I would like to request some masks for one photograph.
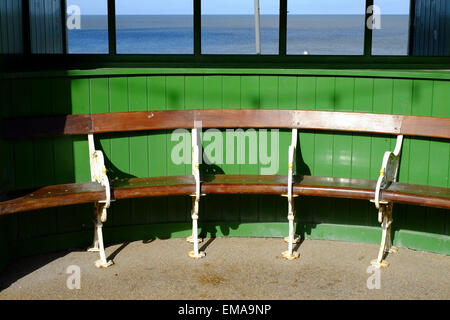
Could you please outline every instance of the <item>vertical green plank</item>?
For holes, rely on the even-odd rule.
[[[80,137],[74,137],[74,158],[75,180],[77,182],[85,182],[90,181],[90,176],[89,157],[87,137],[84,136]],[[71,79],[71,96],[72,114],[90,114],[89,93],[89,79]]]
[[[260,108],[260,76],[242,76],[241,81],[241,109],[256,109]],[[245,142],[246,148],[245,163],[239,165],[241,174],[259,174],[259,164],[250,164],[250,141],[246,137]],[[249,132],[247,128],[243,130]],[[236,149],[236,155],[239,150]],[[258,148],[256,148],[256,152],[258,152]]]
[[[283,77],[279,77],[278,86],[278,108],[286,110],[295,110],[297,107],[297,93],[298,89],[296,77],[285,77],[281,76]],[[287,174],[288,170],[288,150],[291,143],[292,131],[290,130],[286,130],[279,133],[279,167],[278,174]],[[299,168],[302,164],[297,161],[297,170],[296,174],[302,174],[303,172],[302,168]],[[302,153],[299,147],[299,143],[297,143],[297,153],[296,158],[299,159],[299,155]]]
[[[222,79],[223,82],[222,101],[224,109],[239,109],[241,105],[241,77],[235,76],[223,76]],[[225,221],[240,221],[240,199],[239,195],[227,195],[222,198],[222,219]],[[239,174],[239,167],[234,161],[234,164],[227,164],[225,161],[227,154],[226,149],[224,146],[223,151],[224,163],[221,167],[225,174]],[[223,136],[223,142],[225,147],[226,139],[226,135],[224,131]]]
[[[314,175],[314,160],[315,156],[314,152],[315,144],[315,131],[306,131],[299,130],[299,137],[297,155],[302,154],[303,163],[301,166],[297,158],[297,163],[296,174],[301,175]],[[315,110],[316,106],[316,77],[298,77],[297,82],[297,109],[306,110]],[[301,221],[314,222],[316,209],[315,202],[317,200],[310,197],[298,197],[296,200],[296,205],[297,211],[301,216]],[[301,208],[301,214],[299,209],[299,208]],[[285,221],[285,216],[283,220]]]
[[[58,184],[71,183],[75,182],[74,169],[74,161],[73,136],[55,137],[54,142],[55,183]],[[71,95],[70,80],[67,78],[58,78],[52,80],[52,105],[53,113],[57,115],[67,115],[72,113],[71,102]],[[79,223],[79,218],[77,212],[78,207],[72,206],[56,208],[57,230],[58,233],[63,233],[67,230],[70,230]],[[92,216],[85,214],[86,218]]]
[[[352,178],[369,179],[370,175],[371,143],[370,135],[358,134],[353,134],[352,165]],[[357,78],[355,80],[355,89],[354,112],[373,112],[373,94],[374,86],[373,79]]]
[[[130,135],[129,144],[130,142],[130,174],[139,177],[149,177],[149,169],[148,134],[146,133],[138,132]],[[144,77],[130,77],[128,81],[129,111],[148,111],[147,82],[147,77],[143,76]],[[133,224],[143,224],[148,223],[149,219],[150,205],[151,201],[147,198],[138,198],[132,200],[132,215],[131,220]]]
[[[374,89],[373,112],[381,114],[391,114],[393,109],[393,79],[374,79]],[[393,151],[393,147],[391,145],[391,139],[396,139],[386,135],[372,135],[370,166],[370,179],[374,180],[378,179],[379,174],[385,151]],[[368,219],[368,226],[379,226],[377,214],[369,214]]]
[[[75,136],[73,139],[73,150],[74,176],[75,182],[85,182],[90,181],[90,171],[89,150],[87,136]],[[80,78],[78,79],[71,79],[70,87],[71,89],[70,95],[72,111],[72,114],[88,114],[91,112],[90,103],[90,86],[89,79]],[[67,228],[65,228],[65,232],[78,231],[84,227],[91,226],[85,223],[92,215],[92,204],[88,204],[84,205],[76,206],[76,216],[68,216],[68,221],[64,221]]]
[[[33,141],[29,140],[20,140],[14,142],[14,151],[15,189],[26,189],[35,187],[34,180],[34,154]],[[32,98],[31,100],[32,81],[27,79],[19,79],[12,82],[11,91],[11,108],[10,117],[23,117],[28,116],[31,112]],[[18,214],[18,221],[19,231],[18,235],[20,239],[31,237],[33,233],[33,221],[30,215],[25,214]]]
[[[139,177],[146,177],[149,175],[148,168],[148,147],[147,134],[139,133],[130,137],[130,174]],[[129,97],[129,111],[145,111],[148,109],[147,104],[147,77],[130,77],[128,81]]]
[[[409,158],[410,163],[409,170],[409,183],[420,184],[428,184],[428,170],[423,170],[423,168],[428,168],[429,164],[429,150],[430,146],[429,139],[411,137]],[[411,110],[413,115],[426,116],[430,116],[432,112],[433,94],[433,82],[425,80],[414,80],[414,84],[412,106]]]
[[[369,179],[370,175],[371,147],[371,136],[367,134],[353,134],[352,143],[352,165],[351,178]],[[353,112],[373,112],[373,105],[374,83],[373,79],[359,78],[355,78],[354,105]],[[352,201],[350,204],[350,209],[347,217],[349,224],[362,225],[366,225],[368,215],[372,215],[374,211],[373,205],[365,201]]]
[[[241,76],[241,109],[255,109],[260,107],[260,76]],[[257,221],[258,215],[258,196],[249,195],[240,197],[241,205],[241,210],[240,215],[241,221]],[[250,164],[250,154],[252,151],[250,147],[251,142],[250,139],[245,138],[246,152],[244,164],[239,164],[240,174],[259,174],[259,164]],[[235,148],[236,157],[239,149]],[[256,147],[256,152],[258,152],[258,147]],[[239,136],[245,133],[239,133]]]
[[[94,78],[90,80],[90,104],[92,109],[91,112],[94,113],[107,113],[110,111],[109,90],[109,78]],[[111,162],[111,135],[104,135],[98,134],[94,136],[96,150],[101,150],[103,153],[107,170],[110,170],[109,165],[110,160]],[[107,173],[110,179],[115,179],[114,175],[108,171]]]
[[[34,167],[35,185],[42,186],[54,184],[54,153],[52,140],[48,138],[34,140],[34,152],[35,156],[34,161]],[[52,92],[51,80],[43,79],[39,79],[37,80],[33,80],[32,85],[32,108],[30,116],[35,116],[52,115],[52,104],[51,100]]]
[[[333,176],[333,169],[332,165],[333,161],[333,134],[321,132],[317,132],[315,139],[315,147],[314,151],[315,155],[314,161],[315,175],[322,176]],[[327,77],[318,77],[316,84],[316,110],[334,110],[335,78]]]
[[[184,76],[173,75],[166,77],[166,92],[167,110],[183,110],[185,107],[185,80]],[[184,196],[179,196],[168,202],[168,211],[167,213],[169,222],[174,222],[187,221],[190,211],[191,200]],[[174,163],[171,157],[172,150],[180,141],[171,141],[171,135],[173,131],[170,131],[167,137],[167,153],[166,157],[167,161],[167,174],[170,176],[186,175],[186,165],[182,163],[178,164]],[[191,152],[190,145],[191,137],[190,133],[184,136],[186,143],[190,148],[186,151],[190,160]]]
[[[411,113],[412,102],[413,80],[395,79],[393,85],[393,106],[392,113],[395,114],[410,115]],[[409,137],[405,137],[403,141],[401,154],[401,158],[399,170],[398,175],[398,181],[403,182],[408,181],[409,177],[409,163],[410,145],[410,141]]]
[[[262,76],[260,80],[260,102],[261,109],[278,109],[279,89],[279,81],[282,81],[276,76]],[[277,217],[278,209],[282,203],[278,198],[282,198],[271,196],[272,197],[260,196],[259,201],[258,221],[261,222],[266,221],[270,222],[277,221]],[[280,170],[280,161],[283,157],[281,156],[285,149],[284,149],[281,142],[284,137],[279,137],[278,141],[279,147],[279,152],[275,154],[278,165],[278,172],[273,174],[279,174]],[[267,139],[265,143],[265,147],[268,155],[272,157],[273,147],[271,143],[272,133],[271,135],[270,129],[267,129]],[[265,142],[261,140],[261,135],[259,135],[259,148]],[[260,168],[269,167],[267,165],[260,163]],[[294,88],[294,107],[295,105],[295,86]],[[257,158],[261,161],[260,157]]]
[[[315,156],[314,161],[315,175],[322,176],[326,176],[330,177],[333,176],[333,153],[334,137],[333,133],[326,133],[318,131],[315,137],[315,147],[314,152]],[[316,83],[316,110],[334,110],[335,104],[335,78],[331,77],[318,77]],[[328,222],[333,221],[334,214],[333,207],[333,199],[325,199],[322,201],[317,201],[317,207],[320,212],[320,222]]]
[[[422,138],[410,137],[409,164],[409,178],[408,183],[428,185],[428,171],[424,168],[429,168],[429,162],[430,144],[429,139]],[[433,99],[433,85],[432,81],[422,80],[414,80],[413,86],[412,105],[411,111],[413,115],[429,116],[431,115]],[[422,207],[411,206],[406,217],[405,228],[412,230],[423,230],[423,226],[425,226],[427,217],[426,208]]]
[[[45,186],[54,184],[54,170],[55,166],[54,159],[54,146],[52,138],[43,138],[34,140],[34,178],[36,186]],[[32,110],[29,116],[52,115],[53,111],[51,98],[52,96],[52,83],[51,79],[38,79],[32,81]],[[57,229],[56,220],[56,208],[51,208],[36,212],[30,216],[33,222],[33,236],[46,235],[55,233]]]
[[[91,113],[105,113],[109,112],[109,82],[108,78],[91,78],[90,81],[90,97]],[[98,148],[97,144],[95,148]]]
[[[149,166],[149,173],[150,177],[167,176],[167,163],[166,158],[170,157],[170,153],[167,151],[166,130],[159,131],[150,131],[148,138]],[[151,76],[147,78],[147,86],[148,108],[149,111],[166,110],[166,78],[163,76]],[[151,198],[150,218],[150,222],[153,223],[167,222],[167,198],[163,197]]]
[[[109,112],[109,85],[108,78],[91,78],[89,81],[89,97],[90,113],[105,113]],[[106,139],[104,135],[96,134],[94,138],[95,149],[103,152],[105,163],[105,167],[110,170],[109,162],[110,160],[110,139]],[[84,205],[85,214],[80,215],[83,220],[83,226],[86,228],[91,228],[92,224],[92,217],[91,213],[93,209],[91,204]],[[114,213],[115,202],[113,202],[108,212],[108,221],[105,226],[109,226],[113,220],[113,214],[109,216],[109,212]],[[111,178],[111,173],[107,170],[107,174],[110,180]],[[87,139],[87,136],[83,136],[84,139]],[[90,167],[89,172],[90,174]]]
[[[111,161],[116,171],[117,178],[130,177],[130,153],[129,134],[115,134],[111,139]],[[110,112],[129,112],[128,84],[128,78],[125,77],[109,78],[109,90]],[[130,215],[131,211],[131,199],[116,201],[110,210],[113,216],[111,225],[126,225],[131,223]]]
[[[450,144],[446,141],[434,139],[430,143],[429,165],[428,172],[428,182],[430,185],[444,187],[450,187],[450,181],[449,177],[450,163],[449,161],[442,161],[445,159],[450,159]],[[449,106],[450,96],[450,92],[449,88],[450,82],[442,81],[434,81],[433,86],[433,102],[431,115],[437,117],[445,117],[450,118],[450,110]]]
[[[297,109],[306,110],[316,110],[316,77],[299,77],[297,85]],[[306,132],[300,131],[299,136],[299,152],[301,152],[306,166],[303,171],[298,173],[306,175],[315,175],[314,165],[315,161],[314,158],[315,132]]]
[[[410,115],[411,113],[413,86],[413,81],[408,79],[393,79],[393,100],[392,113],[395,114]],[[404,137],[402,147],[400,158],[400,164],[397,181],[401,182],[408,181],[409,177],[409,167],[410,141],[409,137]],[[394,208],[394,219],[395,221],[393,225],[396,228],[404,223],[406,220],[408,206],[400,205],[396,205]],[[393,150],[392,145],[390,150]]]
[[[58,137],[54,138],[54,151],[55,175],[54,179],[56,184],[70,183],[74,182],[74,173],[73,146],[72,137],[68,136],[69,137]],[[72,113],[70,102],[70,81],[66,78],[61,79],[52,79],[52,113],[56,115],[68,115]]]
[[[297,77],[291,77],[279,76],[277,85],[278,91],[271,94],[276,95],[278,102],[278,108],[286,110],[295,110],[297,107],[297,94],[298,88],[297,84],[298,80]],[[279,166],[278,174],[287,175],[288,171],[289,154],[289,147],[291,143],[292,135],[292,130],[280,130],[279,135],[279,152],[278,156]],[[287,198],[278,196],[274,197],[275,212],[274,221],[278,221],[287,222]],[[303,174],[303,160],[301,156],[303,151],[299,146],[299,142],[297,142],[297,147],[295,157],[296,162],[295,175],[299,175]],[[303,210],[297,210],[297,220],[303,219]]]
[[[223,95],[222,93],[223,101],[223,109],[241,109],[241,95],[243,94],[241,90],[241,77],[233,76],[223,76]],[[234,154],[235,157],[232,164],[228,164],[225,160],[227,156],[226,148],[224,148],[224,165],[223,163],[222,168],[226,174],[240,174],[240,169],[238,164],[237,166],[236,155],[235,149]],[[224,131],[223,139],[224,145],[226,142],[226,135]]]
[[[352,133],[337,133],[334,135],[333,148],[333,177],[341,177],[350,178],[351,176],[352,162],[352,148],[353,138]],[[336,77],[335,102],[335,111],[352,112],[354,107],[355,83],[354,78]],[[333,199],[335,218],[336,223],[346,224],[351,200],[347,199]]]
[[[25,189],[34,187],[34,163],[33,142],[28,140],[20,140],[14,142],[15,179],[15,189]],[[31,80],[25,79],[21,79],[12,82],[12,91],[11,95],[12,97],[11,101],[12,103],[10,115],[12,117],[25,117],[31,113]]]
[[[336,133],[334,137],[333,156],[333,177],[351,177],[352,133]],[[345,111],[349,112],[353,111],[354,105],[354,98],[355,82],[353,78],[348,78],[338,77],[336,80],[336,84],[335,111]]]
[[[201,89],[197,89],[197,92],[193,91],[200,97],[203,97],[204,105],[204,109],[221,109],[223,102],[223,80],[222,76],[205,76],[203,80],[198,80],[197,88],[203,88],[201,85],[203,84],[204,89],[203,92],[198,92]],[[204,221],[222,221],[222,205],[223,199],[219,196],[209,195],[202,199],[204,207]],[[207,172],[215,172],[214,168],[222,170],[221,168],[224,161],[223,157],[219,161],[221,163],[209,165],[203,161],[202,168],[208,168]],[[207,142],[203,142],[203,147],[206,148],[212,141]],[[212,233],[214,235],[217,230],[204,230]],[[192,96],[189,100],[193,100]],[[221,147],[225,147],[223,143]],[[200,104],[202,101],[198,101]],[[211,159],[207,160],[211,162]],[[217,172],[221,174],[221,171]],[[205,128],[204,131],[208,129]]]
[[[169,76],[166,78],[167,86],[166,92],[167,108],[169,110],[183,110],[185,103],[185,85],[183,76]],[[167,161],[167,172],[169,176],[186,175],[186,166],[183,164],[177,164],[173,162],[170,156],[172,149],[180,142],[176,141],[171,141],[171,136],[170,133],[167,137],[167,150],[168,154]],[[191,145],[190,140],[190,133],[184,137],[188,141],[189,146]],[[190,157],[190,149],[189,151],[189,159]]]
[[[450,187],[450,181],[449,177],[450,171],[450,162],[443,159],[450,159],[450,144],[446,141],[437,139],[433,139],[430,141],[428,173],[428,184],[430,185],[444,187]],[[450,101],[450,92],[448,89],[449,85],[449,81],[439,81],[435,80],[433,83],[433,101],[432,105],[431,116],[442,117],[450,117],[450,110],[448,106],[448,101]],[[448,235],[449,225],[448,210],[432,208],[427,208],[425,232],[444,234]]]

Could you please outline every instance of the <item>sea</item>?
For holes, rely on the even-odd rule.
[[[287,54],[332,55],[359,55],[363,54],[365,17],[361,15],[287,15]],[[118,54],[193,54],[193,15],[116,15],[116,42]],[[250,15],[203,15],[202,22],[201,45],[203,54],[256,54],[254,17]],[[80,29],[68,31],[68,53],[108,53],[108,45],[107,16],[85,15],[81,16]],[[372,50],[374,55],[407,55],[409,17],[405,15],[383,15],[380,21],[380,29],[373,29],[373,39]],[[270,55],[278,54],[279,23],[278,15],[261,15],[261,53]]]

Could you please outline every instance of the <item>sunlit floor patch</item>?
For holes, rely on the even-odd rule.
[[[113,245],[106,248],[107,255],[114,261],[114,265],[106,269],[95,268],[96,255],[80,249],[23,258],[12,263],[0,273],[0,299],[239,299],[450,299],[450,257],[426,252],[421,252],[400,248],[398,253],[389,255],[386,260],[390,262],[390,267],[381,270],[379,277],[370,267],[370,262],[378,253],[378,245],[320,240],[306,240],[298,244],[299,259],[289,261],[282,258],[280,253],[286,249],[286,243],[280,238],[217,238],[204,240],[199,247],[207,253],[206,257],[198,260],[190,259],[187,254],[193,247],[183,239],[142,241]],[[78,290],[76,275],[78,269],[80,276]]]

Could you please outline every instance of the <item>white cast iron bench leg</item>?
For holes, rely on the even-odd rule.
[[[398,172],[403,135],[397,136],[397,140],[394,152],[387,151],[384,155],[379,178],[378,177],[375,193],[375,199],[371,201],[374,202],[376,207],[378,210],[378,220],[381,224],[382,234],[381,242],[377,259],[372,260],[371,264],[377,268],[381,268],[389,266],[389,263],[384,259],[385,253],[395,253],[398,249],[392,245],[391,232],[393,203],[381,200],[380,201],[381,192],[389,187],[391,183],[396,181]]]
[[[293,128],[292,133],[291,144],[289,147],[288,182],[288,191],[287,195],[288,201],[288,210],[289,232],[289,236],[283,239],[288,243],[288,250],[281,253],[282,257],[286,259],[291,260],[298,258],[299,256],[298,252],[293,252],[293,244],[298,242],[300,238],[295,234],[294,225],[295,211],[294,204],[293,185],[293,181],[295,161],[295,153],[297,142],[298,130]]]
[[[103,224],[107,219],[107,207],[109,209],[111,197],[109,180],[106,174],[106,169],[104,165],[104,159],[103,154],[100,150],[95,150],[94,139],[93,134],[88,134],[90,161],[91,177],[91,181],[100,183],[101,185],[105,187],[106,196],[106,200],[99,201],[94,204],[94,235],[93,246],[88,249],[89,252],[99,252],[100,259],[94,262],[97,268],[106,268],[114,263],[107,260],[104,248],[103,235],[102,230]]]
[[[198,244],[202,241],[198,237],[198,221],[199,205],[201,193],[200,186],[200,173],[199,168],[201,155],[199,149],[200,136],[200,132],[198,128],[192,128],[192,173],[194,176],[196,185],[195,194],[192,195],[193,201],[191,213],[192,221],[192,235],[186,239],[189,242],[193,243],[194,250],[188,253],[189,257],[195,259],[199,259],[205,256],[205,252],[199,250]]]

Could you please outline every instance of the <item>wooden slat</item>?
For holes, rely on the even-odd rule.
[[[68,135],[79,135],[91,133],[93,132],[92,127],[92,115],[68,115],[66,116],[57,116],[33,118],[23,118],[4,120],[3,132],[2,133],[4,138],[11,139],[37,137],[44,137]]]
[[[44,187],[28,192],[21,196],[17,196],[10,200],[0,202],[0,215],[9,214],[19,212],[35,210],[47,208],[78,204],[99,201],[105,199],[105,190],[100,184],[93,182],[87,182],[89,183],[67,184],[57,185]]]
[[[167,196],[172,195],[189,195],[195,193],[195,181],[193,175],[187,176],[172,176],[148,178],[135,178],[118,180],[112,181],[112,194],[114,199],[121,199],[145,197]]]
[[[105,199],[105,193],[103,187],[96,183],[80,183],[45,187],[9,201],[0,202],[0,215],[46,208],[92,202]],[[287,176],[279,175],[203,175],[202,180],[202,194],[287,194]],[[192,195],[195,191],[195,182],[192,175],[149,178],[135,178],[112,181],[112,193],[113,199],[120,199],[180,195]],[[306,176],[302,177],[297,176],[294,180],[293,193],[302,196],[314,196],[370,200],[374,198],[375,180],[354,179]],[[450,209],[450,188],[445,188],[397,183],[393,183],[388,190],[383,191],[381,199],[393,202],[432,207]]]
[[[411,116],[384,114],[324,111],[296,110],[242,109],[219,109],[217,110],[179,110],[157,111],[119,112],[85,115],[72,115],[60,117],[33,118],[5,120],[3,135],[8,138],[16,138],[57,135],[68,135],[115,132],[192,128],[195,121],[202,121],[202,128],[291,128],[344,131],[419,136],[425,136],[450,139],[450,118]]]
[[[295,177],[293,189],[294,194],[309,196],[314,196],[359,199],[371,200],[374,199],[374,192],[376,185],[376,180],[355,179],[324,177],[305,176],[303,177]],[[238,175],[216,175],[212,179],[203,182],[202,188],[202,192],[206,193],[231,194],[237,193],[242,194],[283,194],[287,193],[287,176],[276,175],[272,176]],[[415,205],[435,207],[439,208],[450,209],[450,188],[444,188],[409,184],[395,183],[386,190],[382,192],[382,200]]]

